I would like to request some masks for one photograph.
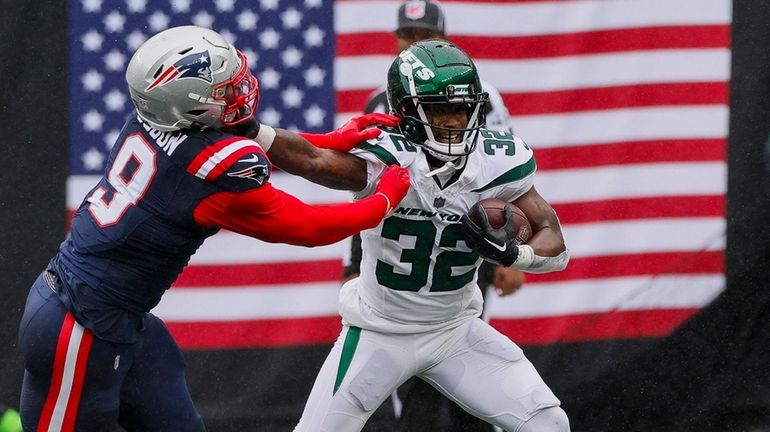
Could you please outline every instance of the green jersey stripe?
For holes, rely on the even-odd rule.
[[[395,164],[400,166],[400,164],[396,157],[395,157],[389,152],[381,146],[373,145],[366,143],[364,143],[356,147],[362,150],[368,151],[375,155],[379,159],[387,165],[391,165]]]
[[[535,158],[531,157],[526,163],[513,168],[498,177],[483,187],[473,190],[473,192],[482,192],[497,186],[516,181],[526,177],[533,173],[536,168]]]
[[[351,326],[349,329],[345,338],[338,368],[337,375],[333,391],[333,394],[336,394],[352,361],[355,352],[360,338],[361,328]]]

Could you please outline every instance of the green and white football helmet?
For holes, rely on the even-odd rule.
[[[465,52],[450,42],[438,39],[431,39],[417,42],[399,54],[392,64],[388,72],[387,87],[387,97],[392,113],[402,119],[399,125],[400,132],[410,141],[421,146],[436,158],[445,161],[450,161],[470,153],[474,150],[480,129],[484,126],[488,94],[482,91],[476,66]],[[431,119],[430,112],[464,109],[467,116],[467,124],[461,128],[451,128],[435,124]],[[441,140],[437,140],[437,135],[442,136]]]

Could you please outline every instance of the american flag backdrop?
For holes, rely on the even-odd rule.
[[[567,271],[529,276],[523,290],[506,298],[487,297],[491,323],[521,344],[665,336],[724,290],[725,205],[731,0],[453,0],[444,2],[449,36],[475,58],[483,78],[498,87],[513,117],[516,132],[534,148],[539,168],[536,188],[558,211],[572,259]],[[395,54],[396,0],[70,0],[70,175],[67,196],[69,210],[74,210],[97,179],[111,145],[131,107],[123,76],[130,55],[148,36],[171,26],[196,23],[220,31],[246,54],[261,87],[260,121],[291,129],[325,132],[360,111],[370,93],[384,82],[385,72]],[[273,245],[223,231],[207,241],[154,312],[165,319],[181,346],[188,349],[287,346],[333,342],[340,328],[336,302],[345,243],[312,249]],[[272,178],[275,185],[313,204],[348,201],[348,194],[324,189],[279,172]]]

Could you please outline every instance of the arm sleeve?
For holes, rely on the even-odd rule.
[[[195,221],[202,226],[218,227],[273,243],[284,243],[311,247],[331,244],[342,240],[364,229],[372,228],[378,224],[387,211],[388,201],[381,193],[357,202],[332,205],[308,205],[294,197],[274,188],[268,183],[259,188],[244,192],[218,192],[204,199],[194,210]]]

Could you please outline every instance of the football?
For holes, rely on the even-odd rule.
[[[479,206],[486,214],[490,224],[494,229],[501,228],[505,223],[503,208],[507,206],[512,210],[512,216],[514,220],[517,244],[523,244],[530,240],[532,233],[531,225],[527,217],[521,209],[509,202],[497,199],[483,199],[474,205],[474,207]],[[480,222],[474,212],[469,211],[469,218],[479,226]]]

